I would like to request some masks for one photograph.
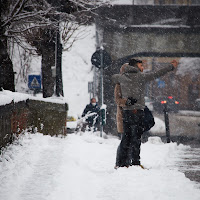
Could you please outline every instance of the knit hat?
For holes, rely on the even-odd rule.
[[[142,63],[142,61],[140,60],[136,60],[138,59],[131,58],[129,61],[129,65],[132,66],[134,66],[138,63]]]

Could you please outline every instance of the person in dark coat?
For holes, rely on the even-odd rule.
[[[86,106],[83,112],[82,117],[85,117],[85,122],[86,122],[83,126],[82,131],[85,131],[85,129],[88,125],[89,130],[91,130],[91,128],[94,128],[94,131],[96,131],[98,127],[99,119],[99,114],[100,108],[98,106],[95,98],[92,98],[90,102],[90,104],[86,105]]]
[[[123,127],[124,133],[121,142],[119,146],[119,160],[120,162],[116,164],[115,168],[134,165],[140,165],[141,167],[140,160],[140,156],[141,136],[144,130],[144,120],[145,98],[144,100],[145,92],[145,84],[148,82],[166,74],[167,73],[174,70],[178,64],[176,60],[172,61],[170,65],[163,68],[157,71],[148,73],[143,73],[143,68],[142,61],[133,58],[129,60],[129,65],[124,68],[124,73],[120,74],[116,74],[112,76],[112,82],[115,84],[120,84],[122,94],[122,98],[126,98],[127,100],[126,106],[122,107],[123,117]],[[128,161],[131,156],[131,162]],[[133,155],[128,155],[131,153]]]

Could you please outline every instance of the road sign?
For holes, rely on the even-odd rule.
[[[29,89],[41,89],[41,76],[39,75],[29,75],[28,78],[28,85]]]
[[[159,80],[158,83],[158,88],[165,88],[165,81],[161,80]]]
[[[99,49],[94,53],[93,54],[91,60],[92,64],[96,67],[101,69],[101,64],[104,69],[105,68],[109,66],[109,64],[110,66],[112,61],[110,56],[105,50]],[[101,58],[103,62],[101,63]]]

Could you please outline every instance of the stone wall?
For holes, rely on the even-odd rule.
[[[107,52],[111,54],[112,59],[115,60],[141,52],[178,53],[200,53],[200,46],[196,45],[200,40],[200,6],[161,6],[117,5],[114,6],[102,7],[97,10],[98,16],[96,19],[97,35],[97,46],[103,45]]]
[[[12,132],[11,120],[12,116],[13,103],[9,104],[8,104],[4,106],[0,106],[0,148],[4,146],[8,143],[11,142]]]
[[[155,31],[148,30],[144,31],[134,30],[130,30],[130,32],[125,32],[104,30],[104,38],[103,40],[104,46],[107,51],[111,56],[113,60],[117,60],[137,53],[144,52],[176,53],[200,53],[200,45],[196,45],[200,40],[200,33],[194,33],[188,34],[188,33],[165,30]]]
[[[50,136],[59,135],[66,135],[66,121],[68,106],[67,104],[63,104],[46,102],[37,100],[28,100],[15,103],[11,103],[0,107],[0,149],[13,141],[13,135],[17,135],[22,133],[26,129],[33,133],[37,131],[46,135],[52,135]]]

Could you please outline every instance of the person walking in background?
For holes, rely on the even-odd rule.
[[[116,74],[112,76],[112,82],[115,84],[119,84],[121,89],[122,98],[126,99],[127,103],[122,109],[123,127],[124,133],[121,140],[118,151],[118,158],[119,162],[116,162],[115,168],[122,167],[126,166],[127,167],[134,165],[141,165],[140,160],[140,156],[141,136],[144,130],[144,120],[145,98],[144,100],[145,92],[145,84],[148,82],[166,74],[167,73],[174,70],[178,65],[177,61],[173,61],[167,66],[157,71],[148,73],[143,73],[143,68],[142,61],[131,58],[128,65],[124,68],[124,72],[121,74]],[[129,157],[130,151],[132,155],[130,161]]]
[[[82,114],[82,117],[86,118],[85,119],[85,124],[84,122],[82,129],[80,130],[85,131],[85,130],[88,125],[88,129],[91,130],[93,128],[95,132],[97,130],[99,121],[99,114],[100,108],[98,106],[95,98],[93,98],[90,100],[90,104],[86,105],[86,106]]]

